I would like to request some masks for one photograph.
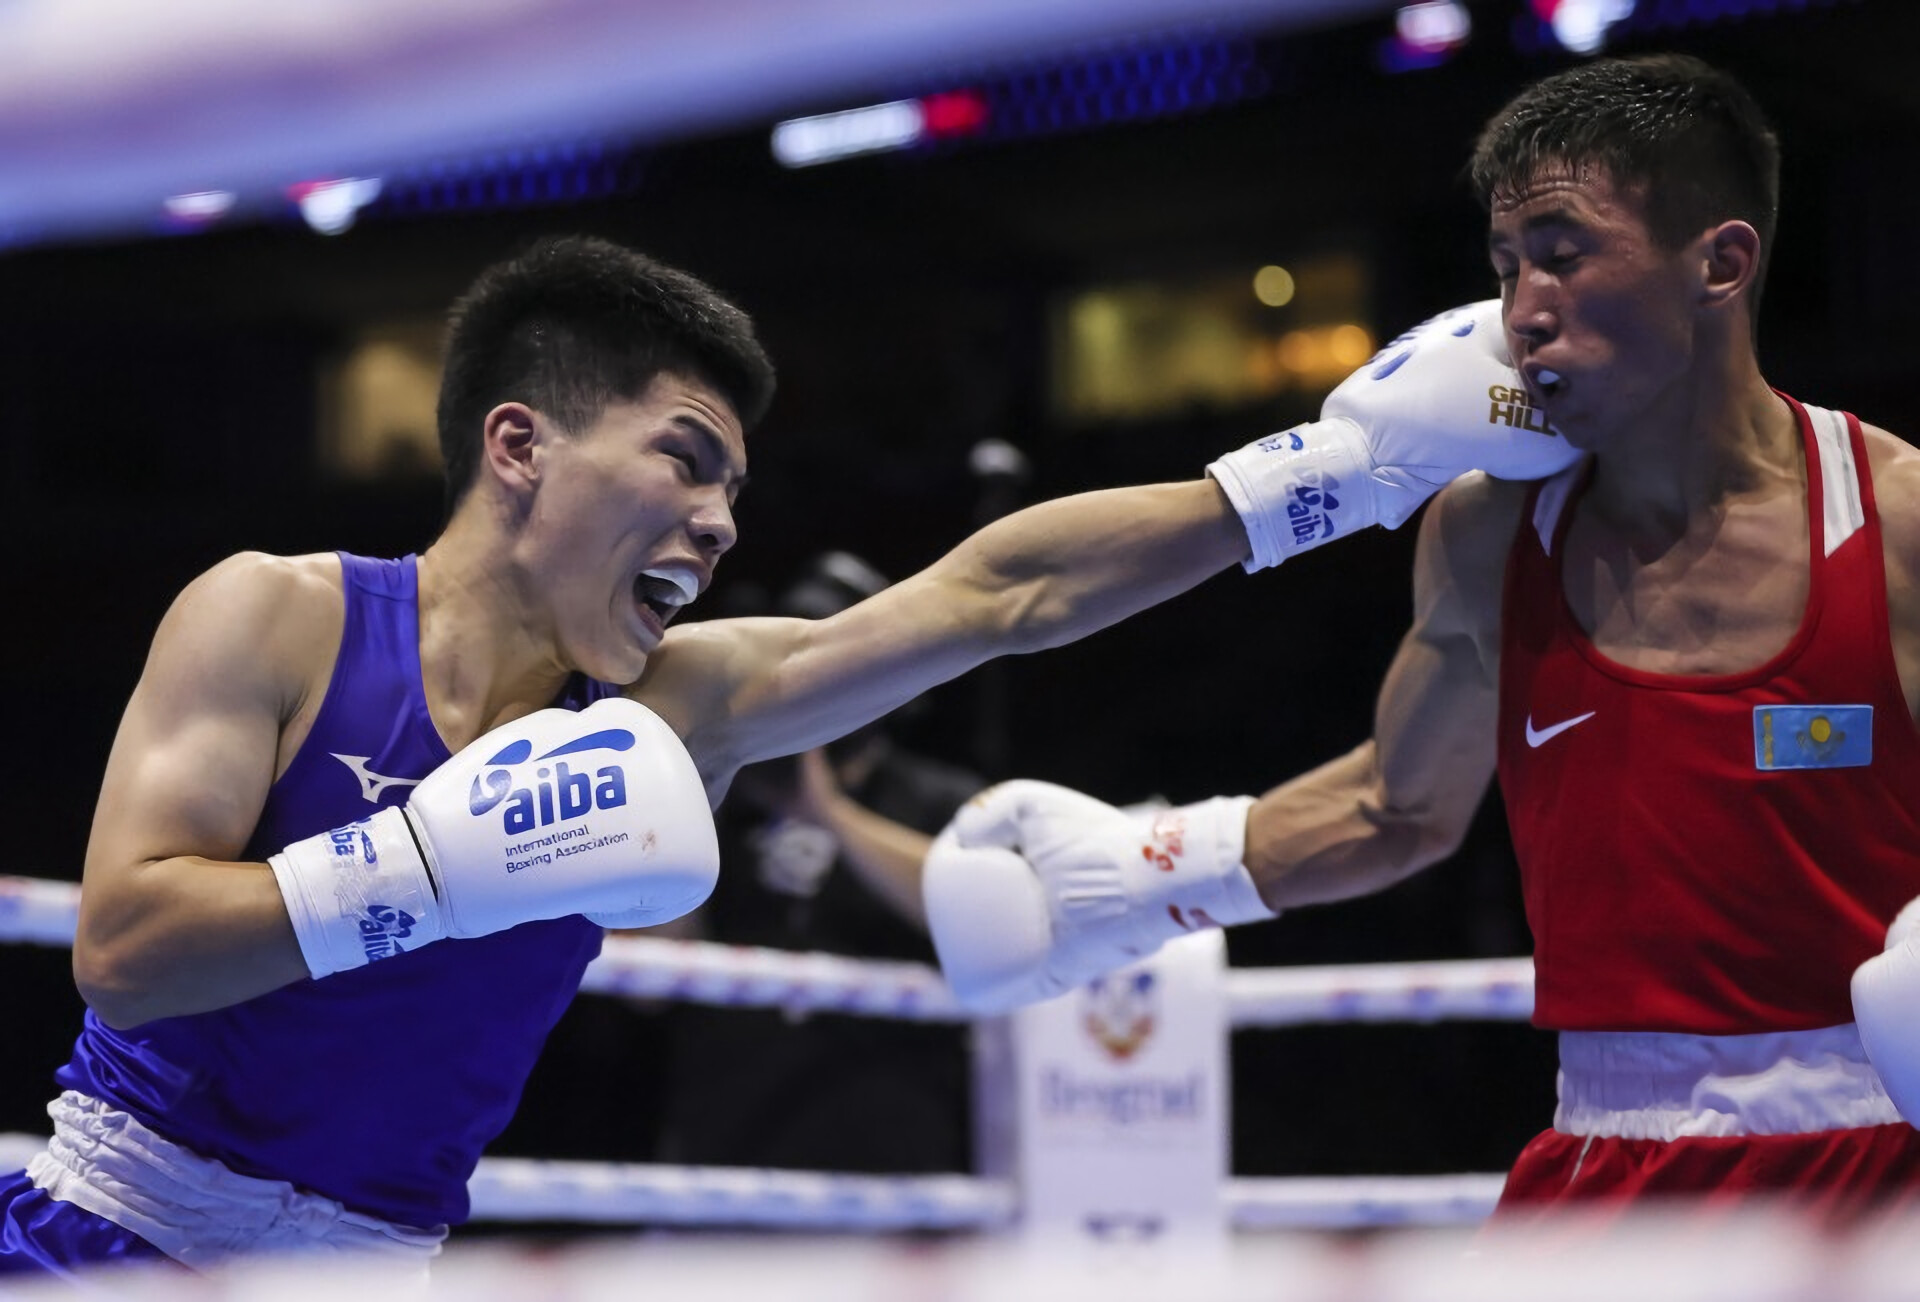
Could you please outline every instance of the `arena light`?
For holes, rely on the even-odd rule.
[[[196,227],[212,223],[232,212],[238,197],[231,191],[209,190],[171,196],[162,202],[162,211],[168,222],[187,227]]]
[[[1532,0],[1527,10],[1511,27],[1516,51],[1527,57],[1556,54],[1564,50],[1590,55],[1620,37],[1653,38],[1665,32],[1697,29],[1717,23],[1762,18],[1810,18],[1822,11],[1862,7],[1868,0],[1646,0]]]
[[[351,178],[306,182],[288,188],[288,194],[296,203],[304,220],[316,232],[328,235],[341,234],[352,227],[360,210],[377,198],[382,187],[379,178]]]
[[[1253,278],[1253,288],[1256,298],[1264,305],[1275,308],[1287,305],[1294,298],[1296,290],[1295,278],[1286,268],[1276,265],[1268,265],[1260,268]]]
[[[1273,345],[1274,359],[1294,383],[1304,387],[1331,387],[1371,355],[1375,345],[1371,333],[1362,325],[1350,322],[1326,326],[1296,328],[1282,335]]]
[[[925,114],[918,100],[899,100],[865,107],[783,121],[774,126],[770,143],[775,158],[785,167],[800,168],[870,153],[903,149],[919,142],[926,134]]]
[[[977,90],[963,89],[783,121],[774,126],[770,145],[777,162],[794,169],[866,154],[906,149],[928,141],[977,134],[987,126],[989,110],[985,94]]]
[[[977,134],[986,127],[990,115],[986,97],[981,91],[966,89],[925,96],[918,100],[927,137],[936,139]]]
[[[1421,3],[1404,5],[1396,12],[1394,35],[1382,42],[1377,60],[1383,71],[1398,72],[1438,66],[1466,43],[1472,32],[1471,18],[1466,8],[1455,0],[1425,0]]]
[[[1592,54],[1602,50],[1612,26],[1633,16],[1636,0],[1532,0],[1535,13],[1545,22],[1555,41],[1570,51],[1581,54]]]
[[[1057,55],[1015,60],[970,70],[971,86],[844,111],[783,121],[775,127],[771,144],[776,158],[787,167],[800,167],[872,153],[915,148],[964,137],[1017,138],[1096,128],[1197,112],[1267,93],[1270,79],[1251,38],[1206,23],[1084,44]]]

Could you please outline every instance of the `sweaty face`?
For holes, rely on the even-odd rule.
[[[1640,194],[1594,169],[1549,168],[1536,175],[1523,192],[1495,197],[1489,235],[1490,257],[1500,284],[1509,347],[1516,365],[1553,424],[1576,446],[1592,450],[1617,439],[1621,431],[1686,409],[1686,379],[1694,355],[1693,310],[1698,298],[1697,251],[1690,245],[1677,251],[1660,248],[1649,231]]]
[[[587,429],[571,436],[549,428],[542,445],[541,476],[526,531],[534,572],[552,609],[559,649],[569,663],[596,678],[622,684],[636,680],[674,615],[709,585],[716,563],[737,539],[732,508],[746,473],[743,429],[730,404],[712,386],[665,372],[637,400],[615,402]]]

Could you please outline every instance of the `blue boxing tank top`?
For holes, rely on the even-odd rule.
[[[582,917],[528,923],[481,939],[444,941],[320,981],[303,980],[232,1007],[114,1030],[88,1012],[72,1058],[56,1075],[57,1082],[127,1112],[161,1135],[247,1175],[283,1180],[361,1211],[414,1227],[461,1223],[469,1213],[466,1184],[484,1148],[509,1121],[535,1059],[600,947],[603,931]],[[406,802],[415,784],[451,756],[429,716],[419,665],[416,560],[376,560],[342,554],[346,620],[338,659],[314,728],[269,794],[244,858],[261,862],[285,845]],[[575,710],[613,693],[614,688],[576,675],[555,705]]]

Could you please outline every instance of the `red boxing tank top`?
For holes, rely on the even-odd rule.
[[[1765,664],[1737,674],[1677,677],[1644,672],[1612,662],[1596,649],[1569,610],[1559,581],[1562,544],[1583,477],[1577,469],[1536,486],[1509,557],[1502,617],[1498,765],[1535,945],[1536,1025],[1555,1029],[1734,1034],[1813,1028],[1852,1021],[1848,980],[1857,964],[1881,950],[1887,923],[1920,889],[1920,739],[1904,700],[1892,656],[1881,539],[1864,441],[1856,418],[1787,400],[1797,417],[1806,451],[1811,571],[1806,610],[1795,637]]]

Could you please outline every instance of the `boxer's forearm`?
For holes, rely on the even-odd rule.
[[[1452,853],[1461,842],[1480,794],[1446,788],[1420,801],[1394,795],[1382,778],[1376,745],[1372,741],[1269,792],[1257,801],[1248,814],[1245,863],[1266,904],[1276,911],[1364,896],[1391,886]]]
[[[219,862],[197,857],[178,857],[131,867],[111,876],[111,890],[92,886],[84,896],[73,952],[74,976],[81,995],[103,1021],[122,1028],[161,1018],[231,1006],[308,976],[280,889],[266,863]]]
[[[1479,476],[1470,482],[1471,502],[1458,486],[1445,492],[1423,520],[1415,568],[1415,618],[1381,684],[1370,741],[1262,796],[1249,816],[1246,864],[1268,905],[1279,909],[1349,898],[1386,888],[1452,853],[1462,841],[1495,773],[1498,705],[1491,654],[1483,650],[1496,636],[1505,551],[1515,524],[1513,516],[1488,506],[1487,481]]]
[[[941,566],[968,579],[955,587],[970,593],[979,623],[994,627],[1005,649],[1036,650],[1069,642],[1156,605],[1245,560],[1250,552],[1244,525],[1217,484],[1209,478],[1190,481],[1084,493],[1032,506],[984,529],[957,548]]]

